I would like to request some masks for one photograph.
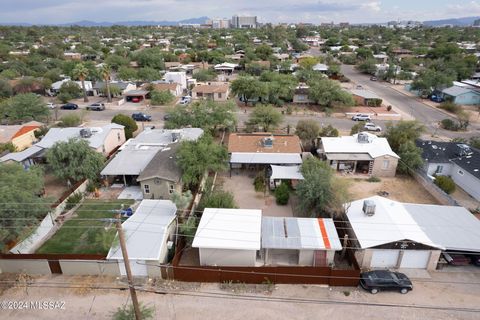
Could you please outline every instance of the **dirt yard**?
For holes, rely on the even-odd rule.
[[[385,191],[389,193],[389,198],[397,201],[409,203],[434,204],[439,204],[430,194],[427,190],[417,183],[413,178],[401,176],[393,178],[381,178],[381,182],[368,182],[365,178],[340,177],[343,179],[348,179],[350,183],[349,190],[352,196],[352,200],[356,200],[376,195],[381,191]]]
[[[343,319],[347,320],[382,319],[478,319],[478,296],[480,295],[479,274],[462,272],[448,273],[435,272],[431,274],[431,278],[413,280],[414,290],[404,295],[394,292],[383,292],[373,295],[359,288],[347,287],[330,287],[311,285],[273,285],[269,288],[261,285],[203,283],[161,282],[152,281],[137,287],[138,298],[141,303],[153,309],[153,319],[240,319]],[[5,290],[0,298],[4,301],[59,301],[58,309],[48,310],[0,310],[0,319],[33,319],[37,320],[50,319],[111,319],[112,314],[117,308],[129,304],[129,290],[112,289],[127,286],[118,280],[99,279],[95,284],[97,289],[81,289],[82,283],[78,277],[55,276],[37,278],[31,287],[18,286]],[[88,276],[83,285],[91,286],[91,281]],[[59,287],[77,287],[73,290]]]

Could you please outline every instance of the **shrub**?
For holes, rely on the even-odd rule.
[[[170,91],[159,91],[155,90],[151,92],[151,101],[152,105],[164,105],[169,103],[173,101],[175,97],[174,97]]]
[[[264,192],[266,188],[265,185],[263,174],[258,174],[255,178],[253,184],[254,184],[254,188],[256,192]]]
[[[66,210],[69,210],[76,206],[82,199],[83,197],[82,193],[74,193],[74,194],[70,196],[67,200],[66,205]]]
[[[288,184],[284,183],[281,183],[279,187],[276,188],[275,193],[276,203],[279,205],[284,205],[288,204],[290,190]]]
[[[391,111],[392,110],[392,106],[390,105],[387,106],[387,111]]]
[[[81,123],[81,119],[78,115],[74,114],[69,114],[60,118],[60,122],[61,121],[58,125],[58,126],[63,127],[76,127],[80,125]]]
[[[360,132],[364,131],[365,122],[364,121],[360,121],[353,125],[350,132],[350,135],[353,135]]]
[[[222,190],[215,190],[208,193],[203,196],[201,200],[197,209],[201,211],[205,208],[237,208],[233,194],[230,192]]]
[[[372,176],[368,178],[367,181],[370,182],[374,183],[375,182],[381,182],[381,179],[380,178],[375,176]]]
[[[117,114],[117,115],[113,117],[111,121],[112,123],[116,123],[124,126],[125,136],[127,140],[133,137],[133,133],[138,129],[138,127],[136,123],[133,119],[126,115],[122,114]]]
[[[452,131],[458,131],[459,129],[459,128],[458,124],[454,121],[450,119],[444,119],[441,121],[441,125],[444,129]]]
[[[451,178],[447,176],[437,176],[435,179],[434,183],[441,189],[448,194],[450,194],[454,192],[456,188],[456,186],[452,178]]]
[[[461,107],[458,105],[450,101],[445,101],[439,105],[440,108],[449,112],[456,114],[460,111],[461,111]]]
[[[112,319],[117,320],[124,320],[135,319],[135,314],[134,310],[133,305],[131,305],[127,308],[128,307],[119,307],[116,312],[112,314]],[[140,303],[140,308],[141,318],[146,320],[151,319],[153,319],[154,315],[154,308],[145,306],[141,304]]]

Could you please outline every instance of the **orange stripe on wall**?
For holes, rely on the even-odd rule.
[[[319,218],[318,217],[318,222],[322,236],[324,244],[326,249],[330,249],[331,247],[328,236],[323,219]]]

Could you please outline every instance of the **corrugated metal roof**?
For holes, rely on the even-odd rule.
[[[165,246],[168,235],[167,231],[169,225],[175,220],[177,208],[174,203],[169,200],[143,200],[135,211],[135,213],[122,224],[123,229],[125,234],[127,251],[130,259],[141,260],[159,260],[163,246]],[[108,252],[107,259],[123,260],[122,252],[116,240]]]
[[[350,136],[332,137],[322,137],[321,140],[325,154],[335,153],[340,154],[342,153],[347,154],[351,154],[355,153],[360,154],[369,154],[372,158],[376,158],[380,156],[387,155],[397,158],[400,157],[394,152],[393,152],[386,138],[378,137],[377,136],[366,132],[360,133],[368,137],[368,143],[358,143],[358,134]]]
[[[429,205],[419,204],[404,204],[405,208],[424,232],[425,232],[432,241],[441,245],[447,250],[466,251],[480,252],[480,221],[466,209],[462,207],[452,206]]]
[[[262,217],[262,248],[269,249],[286,249],[299,250],[303,249],[314,250],[342,250],[339,238],[332,219],[328,219],[280,217]]]

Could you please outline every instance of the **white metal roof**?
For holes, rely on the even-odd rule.
[[[201,248],[229,249],[246,250],[259,250],[261,241],[261,226],[262,212],[258,209],[234,209],[206,208],[203,213],[193,241],[192,247]]]
[[[376,135],[365,132],[360,133],[368,136],[368,143],[358,143],[358,133],[352,136],[330,137],[321,137],[324,153],[368,153],[373,159],[381,156],[388,155],[396,158],[400,157],[394,152],[393,152],[386,138],[378,137]]]
[[[18,162],[21,162],[33,156],[43,150],[44,149],[34,145],[22,151],[18,152],[9,153],[4,156],[0,158],[0,162],[8,161],[10,160]]]
[[[347,209],[347,216],[353,230],[361,248],[370,248],[385,244],[403,240],[409,240],[426,245],[443,249],[442,245],[433,241],[412,217],[402,203],[378,196],[374,196],[369,198],[353,201]],[[364,200],[372,200],[376,206],[374,216],[368,216],[362,211]]]
[[[269,249],[287,249],[298,250],[302,249],[317,250],[342,250],[339,238],[332,219],[328,219],[279,217],[262,217],[262,248]]]
[[[133,215],[124,222],[122,224],[126,240],[126,244],[128,255],[130,259],[145,260],[159,260],[162,248],[166,243],[168,235],[168,226],[175,220],[177,208],[174,203],[169,200],[143,200],[135,211]],[[122,252],[116,240],[108,252],[107,259],[123,260]]]
[[[354,95],[356,95],[362,97],[366,99],[376,99],[380,98],[373,92],[368,90],[362,89],[355,89],[350,92]]]
[[[161,149],[160,147],[153,148],[147,147],[143,149],[130,148],[124,149],[117,154],[104,168],[101,172],[101,175],[105,176],[128,175],[139,175],[143,171],[153,158]]]
[[[303,180],[304,178],[301,172],[300,171],[300,167],[299,165],[291,166],[283,166],[271,165],[272,170],[272,174],[270,178],[271,179],[288,179]]]
[[[407,210],[416,222],[433,241],[443,246],[446,250],[465,251],[480,252],[480,221],[466,209],[462,207],[456,206],[424,205],[425,204],[404,204],[405,209]]]
[[[230,163],[245,164],[301,164],[302,160],[300,154],[284,153],[237,153],[233,152],[231,155]]]

